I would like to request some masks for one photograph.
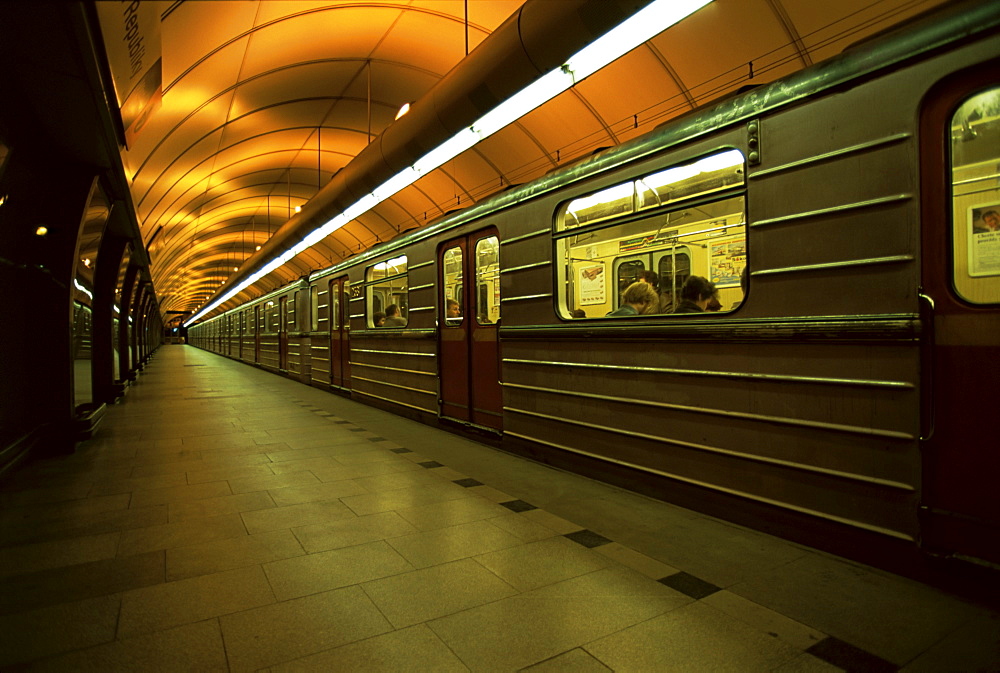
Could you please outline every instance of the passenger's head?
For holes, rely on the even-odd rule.
[[[658,274],[650,270],[642,271],[637,281],[646,283],[658,289],[660,281]]]
[[[386,316],[385,312],[375,312],[373,315],[373,323],[375,327],[379,327],[383,326]]]
[[[713,297],[715,297],[717,291],[714,284],[709,281],[705,278],[700,276],[692,275],[685,282],[680,292],[682,300],[693,302],[705,310]]]
[[[575,319],[586,318],[587,316],[584,310],[579,308],[571,310],[571,317]]]
[[[394,317],[399,315],[399,309],[397,305],[393,304],[387,306],[385,312],[386,317]]]
[[[641,314],[655,313],[659,305],[659,298],[657,292],[650,284],[638,281],[627,287],[622,296],[622,303],[631,305]]]
[[[461,313],[459,303],[454,299],[446,299],[446,318],[457,318],[461,316]]]

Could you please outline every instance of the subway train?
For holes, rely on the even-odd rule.
[[[701,107],[625,144],[600,151],[523,185],[509,189],[189,328],[189,344],[430,424],[473,435],[500,448],[708,514],[899,572],[919,574],[930,567],[1000,569],[1000,424],[994,415],[1000,400],[1000,3],[960,3],[859,43],[825,62]],[[675,312],[685,281],[695,275],[713,282],[720,310]],[[624,291],[649,270],[657,274],[660,301],[653,311],[621,311]]]

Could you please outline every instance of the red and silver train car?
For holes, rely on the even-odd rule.
[[[995,569],[1000,562],[1000,444],[994,412],[1000,396],[1000,4],[962,4],[855,46],[827,62],[695,111],[637,139],[496,196],[189,329],[192,344],[434,424],[479,431],[498,446],[708,513],[896,570],[915,570],[931,559],[960,559]],[[660,301],[653,311],[621,316],[622,293],[647,270],[658,274]],[[675,312],[680,290],[691,275],[713,281],[720,311]],[[399,312],[380,327],[375,318],[392,306]]]

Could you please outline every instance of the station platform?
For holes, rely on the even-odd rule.
[[[932,587],[539,464],[189,346],[162,345],[123,400],[109,410],[97,434],[70,455],[34,461],[13,475],[0,489],[0,671],[511,671],[552,672],[769,671],[785,673],[836,671],[1000,671],[1000,614],[992,608]]]

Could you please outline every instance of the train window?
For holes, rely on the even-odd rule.
[[[477,240],[475,250],[476,300],[476,317],[479,324],[493,324],[499,321],[500,317],[499,245],[498,236],[491,236]]]
[[[557,213],[555,230],[556,259],[563,282],[559,286],[559,313],[564,318],[619,316],[732,310],[741,304],[745,292],[741,280],[746,263],[745,176],[742,154],[736,150],[728,150],[685,164],[676,166],[569,202]],[[653,293],[637,285],[626,300],[625,290],[642,280],[653,286]],[[632,204],[627,208],[621,204],[629,193]]]
[[[319,289],[318,285],[312,285],[310,288],[310,331],[314,332],[318,330],[319,322]]]
[[[445,326],[450,327],[457,327],[461,325],[464,319],[462,312],[462,306],[464,302],[463,291],[463,256],[461,247],[455,246],[444,251],[442,259],[443,263],[443,282],[445,302]]]
[[[265,332],[276,332],[278,323],[277,318],[277,310],[273,301],[268,301],[265,306]]]
[[[339,326],[340,304],[340,297],[338,291],[338,286],[336,280],[331,280],[327,286],[328,294],[328,328],[335,331]]]
[[[953,116],[951,126],[952,216],[953,281],[956,292],[968,302],[978,304],[1000,303],[1000,189],[997,168],[1000,160],[1000,88],[993,88],[966,99]]]
[[[384,312],[386,316],[383,326],[398,328],[407,326],[408,302],[408,288],[407,257],[403,255],[377,264],[368,268],[366,276],[366,293],[368,309],[368,327],[374,327],[373,316],[375,312]]]

